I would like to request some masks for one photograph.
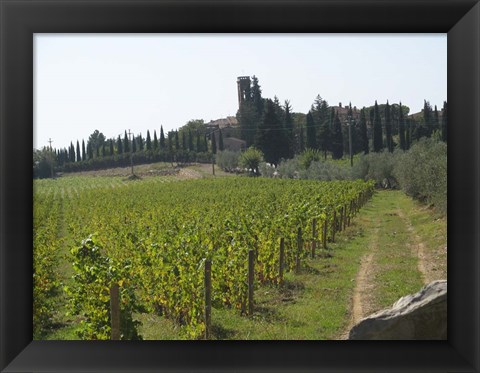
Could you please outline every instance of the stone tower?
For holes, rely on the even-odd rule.
[[[241,104],[243,102],[244,102],[247,96],[247,93],[250,89],[250,77],[248,76],[241,76],[237,78],[238,101],[239,109]]]

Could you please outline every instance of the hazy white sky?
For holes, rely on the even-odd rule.
[[[158,134],[162,124],[165,131],[178,128],[191,119],[203,119],[207,121],[237,114],[238,104],[236,80],[238,76],[258,76],[264,98],[273,98],[276,94],[282,103],[288,98],[294,111],[307,113],[318,93],[331,105],[348,104],[359,107],[374,105],[374,101],[396,103],[400,101],[411,108],[411,113],[420,111],[425,98],[440,109],[447,98],[447,34],[237,34],[131,34],[34,34],[34,147],[39,148],[48,144],[49,137],[53,140],[52,146],[58,148],[68,147],[71,142],[86,140],[96,128],[108,138],[115,137],[129,129],[136,134],[141,133],[145,138],[147,129]]]

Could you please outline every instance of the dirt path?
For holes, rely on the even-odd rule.
[[[399,216],[403,219],[412,238],[413,244],[410,243],[411,248],[412,252],[418,259],[418,269],[422,276],[424,284],[427,284],[432,281],[429,275],[429,271],[427,269],[427,258],[426,253],[425,246],[420,237],[416,234],[411,222],[407,217],[404,212],[400,207],[397,211]]]
[[[374,231],[371,241],[369,245],[370,252],[362,257],[360,267],[355,280],[355,286],[352,298],[352,306],[350,323],[342,335],[340,339],[348,339],[350,329],[362,319],[371,312],[371,305],[370,298],[374,287],[371,278],[373,274],[375,253],[378,249],[378,239],[379,229],[377,225]]]
[[[437,260],[432,257],[421,237],[413,225],[410,214],[417,211],[410,211],[411,206],[404,206],[400,203],[393,203],[386,200],[390,205],[386,204],[366,221],[365,231],[372,232],[368,242],[367,251],[361,259],[359,269],[355,278],[355,285],[352,296],[350,322],[339,339],[348,339],[349,330],[362,319],[378,310],[377,287],[382,285],[376,277],[390,265],[383,262],[391,255],[379,250],[383,249],[390,245],[384,238],[403,236],[401,243],[397,244],[398,248],[404,247],[410,252],[409,256],[416,259],[416,268],[423,284],[427,284],[436,279],[439,274],[435,267]],[[387,227],[385,219],[392,221],[397,221],[402,224]],[[381,247],[379,241],[383,242]]]

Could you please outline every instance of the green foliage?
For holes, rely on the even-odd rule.
[[[285,238],[285,273],[293,270],[297,253],[297,232],[300,227],[305,237],[312,237],[311,220],[317,218],[319,226],[325,221],[328,225],[327,235],[331,238],[334,224],[338,224],[341,207],[347,207],[347,216],[353,216],[352,202],[372,193],[372,184],[356,181],[322,183],[317,181],[227,177],[177,182],[175,187],[159,182],[154,178],[120,187],[99,189],[85,188],[76,196],[63,198],[64,218],[68,222],[71,239],[78,241],[78,237],[87,237],[91,231],[101,230],[101,234],[89,237],[71,251],[75,274],[73,283],[68,290],[72,311],[82,321],[79,330],[81,338],[106,339],[109,335],[108,295],[111,284],[116,281],[122,289],[122,314],[129,315],[138,307],[149,313],[156,313],[175,321],[178,326],[179,337],[190,339],[200,338],[204,330],[204,303],[203,266],[207,258],[212,260],[212,300],[214,308],[230,308],[240,313],[245,313],[248,294],[246,282],[248,249],[256,248],[256,284],[278,284],[279,239]],[[299,254],[303,261],[308,255],[308,250],[301,250]],[[40,229],[45,222],[37,219],[35,229]],[[44,183],[46,188],[52,187],[53,183]],[[124,339],[130,336],[123,329]]]
[[[239,162],[240,166],[247,169],[253,175],[258,176],[260,175],[259,168],[260,163],[264,160],[262,151],[259,150],[254,147],[250,147],[244,152],[240,154]]]
[[[131,270],[131,263],[128,259],[122,263],[116,261],[104,255],[101,248],[91,235],[87,239],[83,240],[80,246],[72,248],[70,252],[73,257],[72,265],[75,272],[73,286],[65,288],[70,298],[70,305],[72,314],[80,316],[82,320],[76,334],[82,339],[91,340],[109,340],[111,336],[110,295],[110,288],[115,283],[120,286],[121,339],[132,340],[141,339],[137,332],[138,322],[133,320],[132,313],[138,310],[133,284],[137,278]]]
[[[305,170],[309,168],[312,162],[314,162],[318,161],[322,159],[322,155],[319,150],[309,148],[299,155],[299,164],[301,168],[301,169]]]
[[[50,195],[44,196],[34,195],[33,221],[35,228],[33,232],[33,339],[41,339],[46,332],[51,328],[54,309],[53,296],[58,292],[60,283],[57,273],[58,263],[57,253],[61,243],[57,235],[58,223],[59,203]]]
[[[407,194],[415,198],[434,205],[440,212],[447,213],[447,145],[441,141],[441,134],[438,133],[439,140],[431,139],[422,139],[416,143],[402,156],[395,169],[395,175],[401,186]]]
[[[395,187],[397,184],[394,174],[394,170],[399,158],[399,152],[391,153],[386,150],[376,153],[371,153],[361,156],[356,163],[355,161],[352,171],[352,177],[356,179],[370,180],[374,180],[378,187]]]
[[[216,164],[222,169],[228,172],[232,172],[236,170],[239,164],[240,152],[225,150],[223,151],[218,151],[215,158],[216,160]]]

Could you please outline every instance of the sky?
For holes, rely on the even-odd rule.
[[[264,99],[278,97],[281,103],[288,99],[294,112],[307,113],[318,94],[332,106],[351,104],[359,108],[377,103],[401,103],[410,107],[410,113],[420,112],[425,99],[440,109],[447,98],[447,34],[135,34],[34,34],[34,148],[46,147],[51,139],[53,148],[63,148],[82,140],[86,143],[90,134],[99,129],[107,138],[116,138],[126,130],[146,137],[147,130],[159,133],[161,124],[165,132],[181,127],[193,119],[202,119],[206,122],[228,116],[235,116],[238,109],[237,76],[258,77]]]

